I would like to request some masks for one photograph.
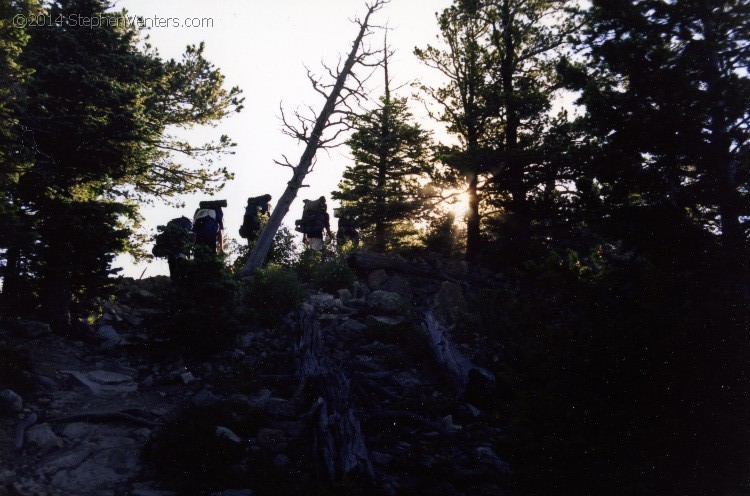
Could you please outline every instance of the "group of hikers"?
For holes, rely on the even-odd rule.
[[[170,274],[174,276],[178,261],[189,258],[192,246],[207,253],[219,254],[224,252],[224,215],[222,209],[227,207],[227,200],[201,201],[193,216],[192,220],[184,216],[170,220],[166,226],[159,226],[159,233],[156,237],[152,252],[155,257],[167,258]],[[324,248],[324,231],[329,239],[333,239],[325,197],[322,196],[316,200],[303,200],[304,204],[302,218],[295,221],[295,231],[303,233],[303,243],[309,249],[321,252]],[[242,225],[239,230],[239,235],[250,243],[254,242],[260,230],[271,211],[271,195],[266,194],[248,198]],[[350,242],[357,246],[360,237],[351,220],[336,213],[339,218],[339,227],[336,238],[339,245]]]

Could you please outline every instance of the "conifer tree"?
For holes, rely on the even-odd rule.
[[[448,84],[436,90],[424,88],[442,110],[439,117],[459,139],[460,145],[443,148],[442,161],[465,176],[469,198],[469,212],[467,218],[467,259],[473,259],[479,251],[483,206],[488,200],[513,227],[505,232],[524,245],[531,219],[533,195],[539,189],[554,187],[558,177],[550,177],[548,164],[539,152],[546,132],[553,126],[549,114],[556,84],[554,64],[574,27],[574,21],[567,11],[567,2],[550,1],[482,0],[470,1],[458,0],[439,16],[441,34],[448,47],[445,51],[432,47],[416,51],[417,56],[429,66],[436,68],[448,78]]]
[[[24,133],[22,146],[30,164],[17,174],[14,201],[37,240],[32,246],[16,246],[30,277],[36,281],[46,312],[57,329],[65,330],[71,323],[70,305],[74,296],[99,289],[110,273],[114,254],[128,249],[130,229],[137,221],[137,201],[200,190],[211,191],[229,177],[225,169],[210,170],[210,158],[232,146],[226,137],[199,147],[170,136],[167,128],[210,123],[241,107],[238,89],[224,90],[222,75],[202,57],[203,46],[189,47],[181,61],[163,61],[151,48],[139,49],[138,28],[128,23],[122,12],[108,11],[109,3],[99,0],[64,0],[49,5],[46,14],[62,22],[28,27],[29,40],[18,61],[30,74],[23,88],[26,95],[24,108],[15,114]],[[200,164],[191,170],[175,160],[176,153],[198,158]],[[99,18],[98,26],[85,26],[75,20]]]
[[[391,95],[386,54],[384,66],[385,78],[385,93],[378,108],[354,118],[352,124],[355,131],[347,143],[353,152],[354,164],[346,168],[338,190],[332,193],[333,198],[341,201],[342,215],[353,220],[365,241],[369,241],[375,251],[382,252],[389,246],[397,246],[403,236],[414,231],[414,222],[422,207],[419,179],[424,177],[431,168],[428,152],[430,141],[428,133],[412,122],[406,99],[395,98]]]

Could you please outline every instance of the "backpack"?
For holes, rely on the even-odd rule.
[[[326,204],[322,197],[317,200],[303,200],[304,203],[302,219],[295,222],[297,231],[309,236],[314,237],[320,236],[323,230],[326,226]]]
[[[221,227],[220,220],[215,209],[205,208],[200,208],[194,213],[193,233],[195,234],[196,242],[200,244],[206,244],[210,245],[216,243],[216,239]]]
[[[248,203],[246,207],[242,226],[240,227],[239,234],[242,238],[248,238],[253,236],[260,227],[260,221],[261,217],[269,213],[269,206],[270,194],[257,197],[252,197],[248,199]]]
[[[176,255],[186,250],[186,246],[190,241],[190,234],[192,227],[192,222],[187,218],[183,216],[169,221],[166,226],[156,226],[160,233],[156,236],[152,254],[156,257],[164,258],[172,255]]]

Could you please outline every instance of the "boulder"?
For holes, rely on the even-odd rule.
[[[397,274],[391,277],[382,285],[381,290],[387,291],[395,293],[399,295],[407,301],[411,300],[413,296],[411,285],[405,277]]]
[[[10,389],[5,389],[0,392],[0,412],[17,413],[21,412],[23,407],[23,401],[20,395],[19,395],[14,391]]]
[[[56,449],[62,448],[63,442],[52,430],[49,424],[39,424],[26,431],[25,435],[27,444],[36,447],[41,453],[46,453]]]
[[[357,298],[365,298],[369,295],[371,291],[367,285],[359,281],[355,281],[354,286],[354,296]]]
[[[407,309],[407,305],[400,295],[396,293],[379,290],[371,293],[367,298],[367,303],[369,307],[378,312],[382,312],[392,314],[404,313]]]
[[[97,336],[104,339],[108,341],[119,342],[121,338],[119,334],[116,331],[113,326],[109,325],[100,325],[97,331]]]
[[[337,326],[337,331],[346,333],[355,332],[360,332],[366,330],[367,326],[358,321],[353,319],[350,319],[345,321]]]
[[[369,274],[367,278],[367,285],[372,291],[376,291],[382,288],[384,284],[388,281],[389,277],[385,270],[381,269],[377,269]]]
[[[63,437],[69,440],[79,440],[87,438],[92,432],[93,428],[90,424],[82,422],[75,422],[66,425],[63,429],[62,432]]]
[[[226,427],[222,426],[216,426],[215,431],[215,436],[218,438],[224,438],[234,443],[239,444],[242,442],[242,439],[235,433],[230,429]]]
[[[318,308],[330,308],[335,305],[334,301],[335,299],[333,295],[325,293],[311,295],[308,299],[308,303]]]
[[[13,328],[17,334],[28,338],[35,339],[48,334],[52,332],[50,325],[44,322],[29,320],[18,320],[13,324]]]
[[[445,280],[441,285],[440,289],[434,298],[435,312],[437,317],[444,322],[449,323],[455,322],[459,315],[467,311],[467,304],[463,290],[459,285]]]
[[[257,437],[257,441],[259,445],[267,448],[276,453],[285,451],[287,447],[287,442],[285,433],[282,430],[276,429],[263,428],[258,431]]]
[[[221,398],[205,388],[191,398],[191,403],[198,407],[209,407],[217,404],[221,402]]]
[[[91,372],[67,371],[63,370],[62,373],[69,374],[76,378],[80,382],[89,388],[95,396],[106,396],[124,393],[133,392],[137,390],[137,384],[133,381],[132,377],[122,374],[101,370],[96,370]]]
[[[396,326],[402,324],[405,320],[405,318],[401,316],[377,316],[371,315],[366,318],[367,326],[375,328],[382,327],[391,327]]]

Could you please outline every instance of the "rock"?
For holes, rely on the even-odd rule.
[[[180,378],[185,385],[189,384],[197,380],[194,375],[190,372],[185,372],[180,374]]]
[[[259,445],[267,448],[276,453],[284,451],[287,447],[286,436],[283,430],[264,428],[258,431],[257,437],[257,441]]]
[[[470,411],[473,417],[475,417],[475,418],[480,416],[481,412],[480,410],[471,404],[467,403],[467,405],[466,405]]]
[[[141,317],[134,316],[130,314],[126,314],[124,317],[126,321],[130,324],[135,327],[138,327],[142,325],[144,321],[145,320]]]
[[[339,289],[337,293],[340,300],[344,301],[345,302],[352,298],[352,292],[348,289],[344,288],[346,289]]]
[[[31,446],[35,446],[41,453],[46,453],[63,446],[63,442],[52,430],[49,424],[39,424],[26,431],[26,443]]]
[[[365,298],[369,295],[371,291],[367,285],[362,283],[358,281],[355,281],[354,286],[354,296],[357,298]]]
[[[133,434],[136,438],[144,440],[150,438],[152,433],[151,429],[144,427],[133,431]]]
[[[441,285],[440,289],[434,298],[435,312],[436,316],[445,322],[452,323],[463,313],[467,311],[467,303],[462,288],[457,284],[448,281],[444,281]]]
[[[409,282],[404,276],[399,275],[395,275],[391,277],[383,284],[381,289],[398,294],[407,301],[411,300],[413,296],[412,288]]]
[[[446,263],[445,266],[446,271],[451,272],[449,273],[464,275],[468,274],[469,266],[469,262],[462,260],[453,260]]]
[[[288,420],[286,421],[278,421],[274,423],[275,427],[284,431],[287,436],[293,438],[298,438],[303,436],[305,432],[306,427],[304,422],[296,420]]]
[[[85,373],[77,371],[60,371],[63,373],[72,375],[80,382],[88,387],[95,396],[109,396],[122,393],[133,392],[137,390],[137,385],[133,382],[131,377],[126,375],[102,370],[96,370],[96,371]]]
[[[388,281],[389,277],[386,271],[382,269],[377,269],[369,274],[367,278],[367,284],[369,288],[373,291],[380,290],[387,281]]]
[[[452,415],[448,415],[442,418],[441,419],[442,422],[448,430],[461,430],[462,426],[458,425],[453,422],[453,417]]]
[[[209,407],[217,404],[221,402],[221,398],[205,388],[191,398],[191,403],[198,407]]]
[[[235,340],[235,343],[238,348],[243,349],[250,347],[255,340],[255,334],[248,332],[238,335]]]
[[[248,399],[248,406],[255,408],[264,410],[268,402],[271,397],[271,391],[267,389],[261,389],[254,395]]]
[[[143,387],[151,387],[154,383],[154,379],[152,375],[149,375],[139,384]]]
[[[404,312],[407,308],[406,304],[399,294],[391,292],[378,290],[371,293],[367,298],[367,302],[370,307],[376,311],[395,314]]]
[[[90,424],[82,422],[76,422],[68,424],[63,428],[62,433],[63,437],[69,440],[78,440],[85,439],[93,431],[93,427]]]
[[[280,468],[284,468],[289,465],[290,461],[288,457],[286,455],[282,454],[277,454],[274,458],[273,462],[275,467]]]
[[[23,401],[20,395],[10,389],[5,389],[0,392],[0,412],[17,413],[21,412],[23,408]]]
[[[420,386],[424,384],[418,377],[416,372],[412,370],[407,370],[409,371],[400,372],[394,375],[393,379],[395,383],[404,388],[412,388]]]
[[[382,327],[391,327],[396,326],[402,324],[405,320],[405,318],[400,316],[375,316],[371,315],[366,318],[367,326],[375,328]]]
[[[133,377],[119,373],[102,370],[95,370],[87,373],[88,378],[99,384],[106,385],[124,384],[133,382]]]
[[[120,335],[116,331],[113,326],[109,325],[100,325],[97,331],[97,336],[104,339],[108,341],[119,342],[121,339]]]
[[[85,443],[65,452],[44,464],[41,468],[42,473],[49,475],[55,474],[61,470],[74,469],[83,463],[92,453],[96,445],[92,443]]]
[[[353,319],[349,319],[338,325],[337,328],[338,331],[347,333],[350,332],[361,332],[368,328],[366,325],[358,321]]]
[[[281,398],[270,398],[267,402],[265,409],[269,414],[274,415],[286,417],[295,417],[295,409],[293,403]]]
[[[50,325],[44,322],[23,319],[15,322],[13,325],[14,330],[20,335],[28,338],[35,339],[48,334],[52,332]]]
[[[477,456],[477,460],[480,464],[491,467],[505,474],[510,474],[511,472],[509,465],[498,457],[498,455],[489,447],[485,446],[481,446],[476,448],[475,452]]]
[[[165,491],[157,489],[152,488],[147,485],[143,483],[136,483],[133,488],[129,494],[131,496],[176,496],[176,493],[169,491]]]
[[[15,481],[16,475],[15,471],[8,469],[0,469],[0,487],[4,487],[10,485]]]
[[[248,489],[225,489],[224,491],[211,493],[211,496],[252,496],[253,494],[252,490]]]
[[[324,293],[312,295],[308,298],[308,302],[315,307],[322,308],[329,308],[333,307],[334,303],[334,296],[330,294]]]
[[[392,455],[380,452],[373,451],[370,456],[373,462],[374,463],[380,465],[386,465],[390,464],[393,459]]]
[[[225,438],[234,443],[240,444],[243,441],[240,437],[227,427],[220,426],[216,426],[215,431],[215,436],[221,438]]]

